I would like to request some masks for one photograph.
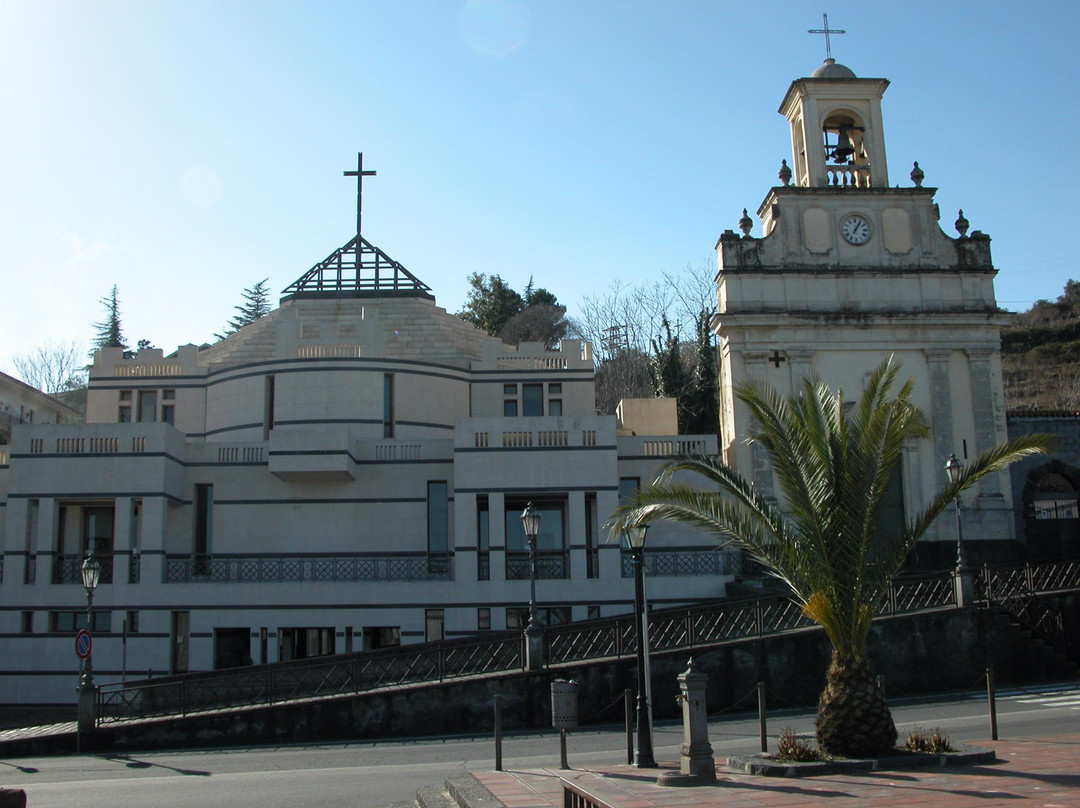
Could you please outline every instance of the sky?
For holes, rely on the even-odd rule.
[[[234,313],[244,291],[266,277],[276,305],[281,290],[354,236],[356,185],[343,176],[363,150],[365,167],[378,173],[364,182],[363,235],[430,286],[440,307],[460,311],[471,272],[499,275],[519,291],[532,279],[577,313],[582,299],[692,268],[713,273],[717,237],[759,206],[791,149],[787,122],[776,111],[792,79],[809,75],[825,58],[821,12],[828,12],[833,56],[860,76],[889,78],[883,109],[890,179],[904,187],[916,159],[936,193],[948,235],[958,212],[991,237],[999,305],[1017,312],[1060,294],[1067,279],[1079,277],[1077,158],[1080,3],[1071,0],[854,2],[654,0],[296,0],[0,0],[0,277],[3,289],[0,370],[17,376],[12,360],[47,343],[89,345],[104,311],[99,301],[116,285],[126,340],[147,339],[169,353],[182,344],[212,342]]]

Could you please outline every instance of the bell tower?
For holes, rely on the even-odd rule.
[[[956,237],[942,231],[934,188],[923,186],[924,173],[915,162],[907,187],[889,187],[881,100],[890,82],[882,78],[862,78],[830,57],[809,76],[792,81],[778,110],[790,125],[791,165],[784,159],[778,173],[780,184],[768,190],[757,212],[762,236],[752,235],[756,223],[744,209],[736,231],[725,230],[718,241],[717,312],[713,325],[719,344],[722,449],[726,461],[771,495],[772,477],[763,457],[745,443],[749,416],[733,396],[734,385],[744,380],[765,380],[782,392],[791,392],[812,372],[856,400],[866,375],[891,354],[902,362],[902,377],[915,380],[915,400],[931,420],[932,439],[912,442],[905,450],[895,518],[912,518],[946,482],[945,461],[953,453],[964,461],[1006,436],[1004,399],[1000,362],[1000,329],[1009,321],[995,301],[989,237],[970,228],[962,212],[955,222]],[[965,501],[964,528],[991,547],[982,557],[991,558],[1014,537],[1008,476],[1004,473],[985,480]],[[939,520],[923,557],[947,559],[956,533],[949,520]]]
[[[795,185],[801,187],[839,186],[864,188],[889,186],[882,124],[881,101],[889,82],[885,79],[857,78],[851,70],[829,58],[808,77],[793,81],[779,109],[790,123]]]

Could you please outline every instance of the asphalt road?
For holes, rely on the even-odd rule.
[[[89,755],[0,760],[0,786],[26,789],[29,808],[146,808],[181,806],[247,808],[381,808],[412,798],[418,786],[440,785],[446,776],[463,771],[493,769],[494,747],[491,737],[462,737],[418,740],[117,755]],[[1005,691],[997,698],[999,733],[1005,739],[1080,732],[1080,689],[1071,684],[1035,692]],[[985,693],[934,701],[891,703],[901,738],[914,727],[943,729],[953,741],[987,740],[990,735]],[[620,728],[570,732],[567,758],[572,767],[626,760],[626,735]],[[560,756],[557,732],[511,735],[504,738],[504,768],[556,767]],[[759,750],[758,717],[743,715],[710,721],[710,740],[717,758]],[[806,711],[771,712],[768,717],[769,744],[783,727],[812,734],[814,713]],[[662,724],[655,729],[654,740],[657,760],[677,760],[682,736],[681,724]]]

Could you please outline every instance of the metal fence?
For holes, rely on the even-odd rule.
[[[53,584],[77,584],[82,585],[82,565],[85,559],[82,555],[57,555],[54,560],[53,577]],[[113,584],[113,576],[114,558],[110,556],[98,556],[97,559],[101,565],[99,584]]]
[[[654,577],[712,575],[736,575],[742,571],[742,552],[737,550],[711,549],[709,550],[651,550],[644,554],[645,573]],[[621,558],[621,571],[623,579],[633,577],[633,556],[629,551],[623,550]]]
[[[1038,596],[1041,595],[1080,589],[1080,560],[1065,560],[1056,562],[1006,567],[983,567],[976,577],[976,598],[989,604],[1001,607],[1019,624],[1063,652],[1067,651],[1062,611]]]
[[[521,670],[525,664],[521,632],[506,631],[447,641],[283,663],[165,677],[160,679],[101,685],[99,699],[99,723],[109,723],[132,718],[173,715],[363,692],[378,688]],[[650,650],[671,651],[812,628],[814,624],[802,614],[801,606],[788,596],[738,601],[725,601],[650,612]],[[977,588],[986,604],[1006,601],[1051,632],[1054,621],[1039,616],[1037,594],[1080,589],[1080,562],[1005,568],[984,568],[978,575]],[[548,665],[630,656],[637,652],[633,614],[547,627],[545,637]],[[899,577],[890,587],[878,616],[907,614],[956,605],[953,573],[946,571],[937,574]]]
[[[168,716],[360,693],[385,687],[416,683],[428,683],[487,673],[522,669],[524,662],[521,632],[512,631],[461,640],[412,645],[342,656],[322,657],[292,662],[165,677],[153,680],[101,685],[98,700],[98,724],[109,724],[126,719]]]

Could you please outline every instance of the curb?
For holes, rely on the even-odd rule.
[[[959,751],[939,754],[921,753],[909,753],[862,759],[849,759],[803,762],[781,761],[761,756],[734,756],[727,758],[727,767],[746,774],[770,777],[803,777],[872,771],[882,771],[919,768],[956,767],[997,763],[995,752],[974,747],[962,747]]]

